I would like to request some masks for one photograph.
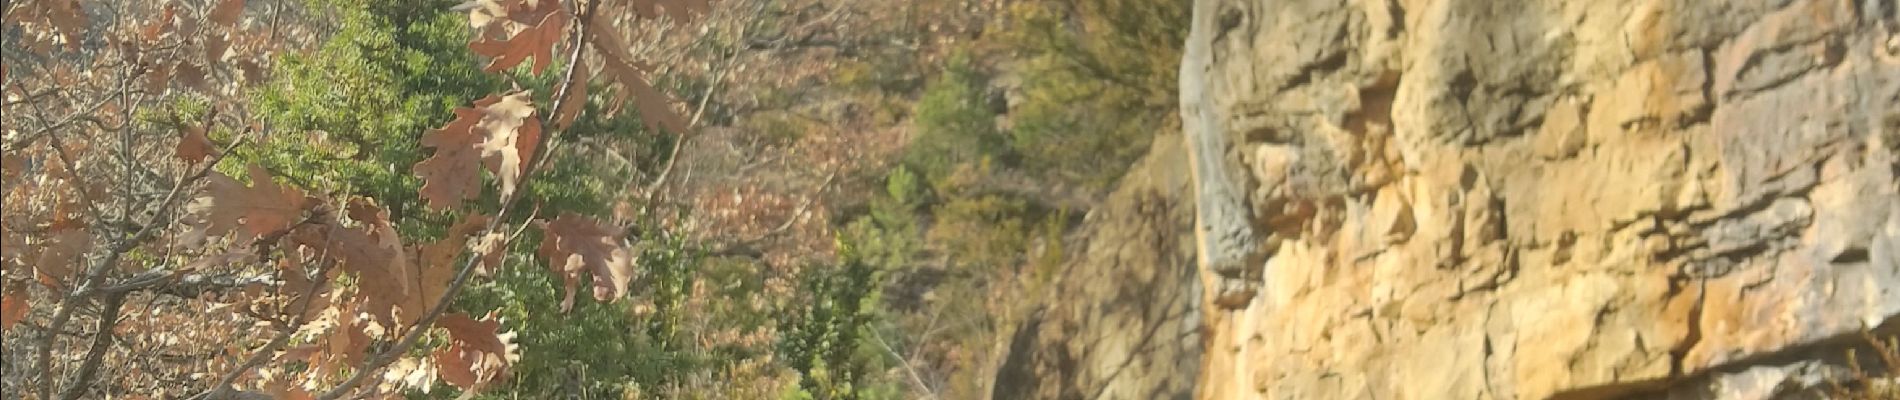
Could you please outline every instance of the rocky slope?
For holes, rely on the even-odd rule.
[[[1192,236],[1193,209],[1186,149],[1179,133],[1158,136],[1148,156],[1136,164],[1114,192],[1088,214],[1077,230],[1073,254],[1039,298],[1027,299],[1038,304],[1015,328],[995,378],[993,399],[1051,398],[1074,399],[1192,399],[1202,356],[1201,288],[1195,272]]]
[[[1186,149],[1191,149],[1196,210],[1205,349],[1195,390],[1201,398],[1541,399],[1546,398],[1774,398],[1827,387],[1822,377],[1843,367],[1842,353],[1867,329],[1891,325],[1900,309],[1900,55],[1900,4],[1890,0],[1354,0],[1197,0],[1181,81]],[[1122,325],[1097,325],[1093,330],[1126,331]]]
[[[1198,0],[1181,81],[1185,135],[1166,135],[1078,231],[1082,244],[1030,318],[1020,323],[996,379],[996,398],[1780,398],[1826,389],[1825,377],[1842,373],[1863,329],[1892,332],[1900,305],[1900,164],[1900,6],[1891,1],[1351,1]]]

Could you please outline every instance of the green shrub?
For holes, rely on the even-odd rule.
[[[431,153],[418,145],[418,136],[453,119],[452,110],[505,87],[503,80],[480,72],[481,62],[468,52],[466,16],[449,10],[458,1],[315,0],[312,7],[327,7],[339,20],[337,30],[313,51],[286,56],[275,66],[271,80],[253,93],[255,111],[272,129],[257,145],[244,147],[225,168],[255,163],[319,191],[362,195],[380,199],[404,237],[423,239],[438,235],[452,222],[446,213],[427,211],[416,194],[421,184],[408,167]],[[661,393],[690,376],[716,375],[757,354],[700,348],[691,338],[698,328],[682,309],[701,270],[697,246],[651,221],[642,221],[636,231],[643,246],[635,295],[652,309],[636,312],[633,300],[608,303],[578,302],[570,312],[561,313],[562,283],[531,255],[541,239],[532,228],[511,245],[507,264],[491,279],[476,279],[456,302],[453,311],[477,315],[497,311],[525,353],[508,383],[482,394],[480,398],[613,398],[632,393]],[[605,117],[597,95],[581,118],[560,134],[571,140],[526,191],[516,215],[556,215],[566,211],[600,216],[631,176],[661,166],[674,136],[648,134],[636,115]],[[536,76],[523,69],[516,70],[510,80],[535,94],[537,104],[549,104],[560,67]],[[205,105],[180,101],[171,112],[180,116],[203,115]],[[456,395],[445,386],[426,396],[444,398]],[[492,188],[482,195],[491,200],[497,195]]]
[[[1075,184],[1094,189],[1104,189],[1125,173],[1130,164],[1145,153],[1153,135],[1173,125],[1180,48],[1185,39],[1190,2],[1179,0],[1081,0],[1066,2],[1045,1],[1020,3],[1012,7],[1002,41],[1021,57],[1018,72],[1022,75],[1021,101],[1011,112],[1010,147],[1021,155],[1025,169],[1058,183]]]
[[[800,397],[830,400],[882,398],[895,394],[890,385],[877,379],[885,361],[882,351],[865,338],[876,318],[883,271],[862,258],[848,238],[840,238],[840,263],[836,265],[810,265],[800,270],[800,305],[780,321],[780,353],[787,364],[802,375]]]
[[[467,51],[466,17],[445,10],[457,3],[451,0],[396,2],[360,0],[315,1],[311,6],[331,8],[340,28],[312,52],[284,56],[274,67],[271,80],[252,93],[254,108],[280,140],[267,137],[254,145],[240,147],[239,160],[258,163],[293,181],[312,184],[314,189],[387,199],[383,205],[397,221],[425,213],[416,194],[421,182],[406,168],[427,156],[416,137],[451,120],[453,108],[465,106],[481,95],[502,89],[501,80],[481,72],[474,55]],[[401,227],[405,234],[419,233],[412,227]],[[451,222],[437,219],[433,226]]]
[[[1007,152],[1007,145],[995,125],[996,114],[986,107],[983,93],[984,77],[972,67],[967,57],[959,56],[953,58],[941,76],[926,87],[923,96],[916,106],[914,125],[914,139],[905,152],[905,162],[927,179],[934,182],[944,179],[958,166],[995,158]]]
[[[609,303],[577,301],[571,311],[562,314],[558,308],[563,296],[562,282],[542,266],[511,263],[491,279],[472,285],[456,304],[459,309],[496,311],[503,319],[505,328],[516,332],[516,343],[533,356],[522,358],[508,384],[482,394],[479,398],[617,398],[628,392],[658,393],[697,371],[724,369],[744,357],[726,357],[694,346],[682,307],[696,278],[701,261],[697,249],[683,239],[657,234],[657,230],[641,229],[652,233],[639,238],[644,244],[636,269],[638,282],[646,283],[633,295],[649,301],[650,310],[635,310],[642,302],[625,299]],[[516,249],[533,249],[533,243],[522,243]],[[533,259],[524,255],[510,258],[518,261]]]
[[[984,195],[975,197],[951,199],[934,212],[934,222],[927,235],[927,241],[941,247],[954,264],[986,270],[995,268],[1010,267],[1024,254],[1027,233],[1024,221],[1028,208],[1024,201],[996,195]]]
[[[918,176],[905,167],[900,165],[887,174],[884,194],[872,196],[869,214],[855,221],[846,236],[857,244],[858,253],[876,264],[894,268],[903,266],[906,262],[885,258],[879,254],[886,252],[906,253],[915,251],[920,244],[916,239],[918,228],[916,215],[924,205],[923,197],[926,193]]]

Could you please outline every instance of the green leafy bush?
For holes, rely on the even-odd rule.
[[[941,76],[929,84],[915,108],[914,139],[905,152],[905,162],[930,181],[935,182],[947,178],[958,166],[996,158],[1007,151],[1007,144],[995,125],[996,114],[985,106],[983,88],[986,78],[970,65],[968,57],[959,56],[953,58]]]
[[[438,236],[451,222],[446,215],[426,211],[416,194],[421,183],[407,168],[427,155],[416,137],[451,120],[452,110],[505,87],[503,80],[480,72],[481,62],[467,51],[467,16],[449,11],[457,0],[415,1],[336,0],[312,2],[311,7],[327,7],[338,19],[339,29],[314,51],[288,56],[276,65],[272,80],[253,93],[255,107],[274,135],[297,135],[293,140],[268,140],[242,151],[230,165],[260,164],[287,178],[324,191],[396,200],[384,206],[406,237]],[[531,254],[540,242],[538,230],[529,229],[510,249],[507,266],[491,279],[474,281],[455,303],[455,310],[477,315],[496,311],[528,356],[513,368],[510,383],[482,394],[479,398],[615,398],[634,393],[663,393],[691,376],[716,375],[756,353],[708,351],[694,344],[684,304],[701,272],[698,246],[650,221],[640,221],[633,230],[644,247],[636,268],[640,285],[633,295],[645,302],[579,303],[569,312],[560,312],[562,282]],[[600,215],[637,172],[658,170],[674,137],[648,134],[636,116],[603,117],[598,95],[585,114],[564,132],[576,145],[565,146],[528,191],[519,213],[554,215],[566,211]],[[548,104],[559,67],[537,76],[519,70],[508,80],[535,93],[540,104]],[[173,109],[178,115],[203,115],[206,106],[183,101]],[[443,386],[427,397],[454,397],[454,391]]]
[[[1028,209],[1024,201],[997,195],[984,195],[976,197],[952,199],[935,211],[935,223],[929,231],[927,240],[940,246],[948,253],[956,264],[986,269],[1012,266],[1023,254],[1027,232],[1024,219]]]
[[[423,132],[442,125],[452,118],[451,110],[502,87],[500,80],[481,72],[474,56],[467,51],[466,17],[445,11],[457,2],[446,0],[395,2],[362,0],[333,0],[309,5],[331,9],[339,28],[313,52],[284,56],[275,67],[271,80],[253,94],[255,107],[274,135],[289,136],[281,140],[266,139],[254,146],[244,146],[240,159],[257,163],[287,178],[325,191],[401,200],[383,204],[397,221],[423,212],[416,194],[421,182],[406,168],[425,157],[417,139]],[[450,221],[430,220],[439,226]]]
[[[1178,0],[1080,0],[1069,2],[1026,2],[1015,5],[1009,14],[1009,28],[1001,35],[1004,45],[1020,56],[1021,100],[1011,111],[1011,148],[1022,156],[1026,169],[1053,181],[1096,189],[1105,188],[1125,173],[1129,165],[1146,152],[1152,136],[1174,125],[1178,65],[1186,31],[1190,2]]]
[[[800,271],[800,306],[780,321],[780,351],[786,363],[801,374],[800,391],[794,398],[851,400],[860,399],[895,398],[891,385],[876,378],[884,363],[883,354],[865,338],[876,318],[883,271],[862,258],[852,243],[841,239],[839,265],[809,265]]]
[[[638,281],[648,283],[633,295],[651,299],[650,310],[638,311],[639,303],[625,300],[611,303],[578,302],[569,313],[557,312],[562,296],[560,280],[541,266],[509,264],[494,279],[471,287],[456,305],[462,309],[498,311],[506,326],[517,332],[517,343],[537,356],[523,358],[507,386],[482,394],[481,398],[618,398],[629,392],[660,392],[695,371],[723,367],[726,361],[711,356],[693,346],[683,328],[682,302],[697,277],[698,250],[681,238],[650,234],[638,238],[644,243],[637,270]],[[531,259],[524,255],[511,257],[512,261]]]

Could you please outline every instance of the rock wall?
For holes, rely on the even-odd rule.
[[[1900,312],[1900,59],[1900,3],[1893,0],[1197,0],[1182,72],[1183,141],[1192,171],[1205,349],[1195,391],[1204,399],[1314,399],[1777,398],[1825,387],[1822,377],[1843,367],[1841,355],[1865,329],[1888,329]]]
[[[1188,153],[1179,133],[1158,135],[1148,156],[1136,164],[1108,196],[1087,214],[1071,240],[1069,261],[1062,265],[1039,297],[1020,300],[1040,305],[1016,326],[994,380],[993,399],[1192,399],[1202,356],[1203,337],[1200,282],[1193,265],[1192,226],[1194,204],[1189,193]]]

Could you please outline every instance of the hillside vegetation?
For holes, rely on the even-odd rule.
[[[1073,229],[1162,132],[1178,129],[1173,92],[1189,2],[1178,0],[666,0],[625,5],[551,1],[215,0],[162,2],[40,0],[9,3],[5,8],[4,293],[5,359],[0,388],[4,398],[696,398],[873,399],[986,397],[1008,328],[1072,253]]]

